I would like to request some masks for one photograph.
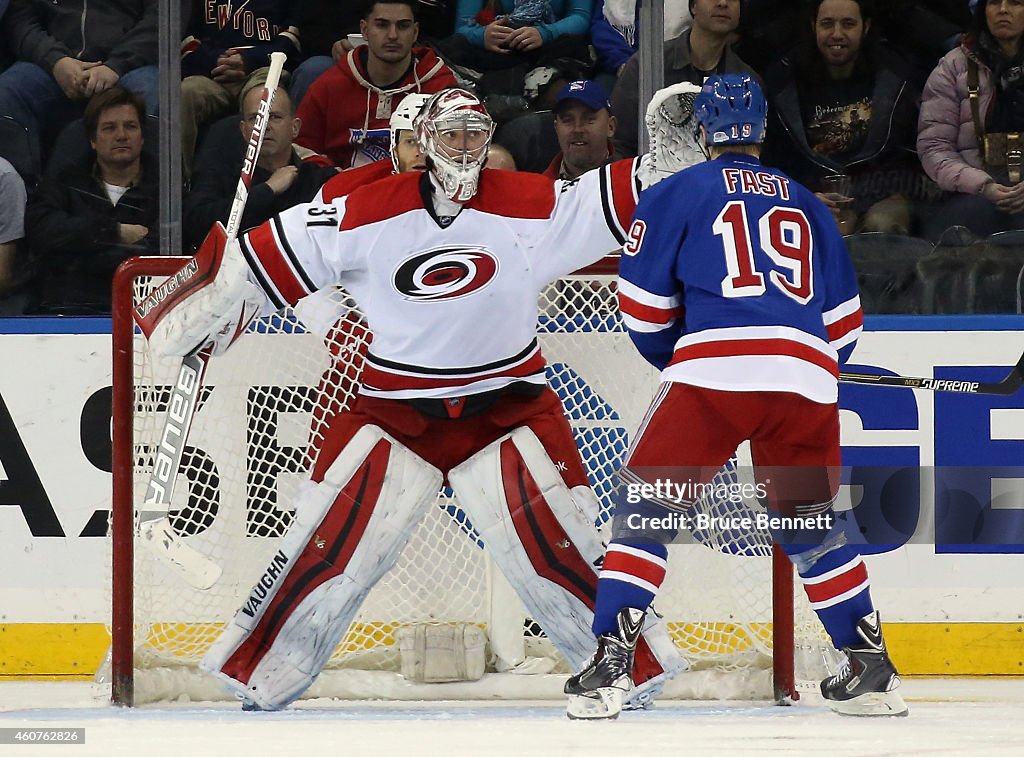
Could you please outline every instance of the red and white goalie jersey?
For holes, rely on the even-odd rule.
[[[374,337],[362,377],[361,394],[385,398],[452,397],[494,390],[518,381],[543,384],[545,363],[536,338],[537,299],[544,286],[620,248],[639,194],[635,160],[625,160],[597,169],[572,182],[554,181],[540,175],[494,170],[482,171],[478,192],[454,218],[435,215],[429,173],[406,173],[380,180],[329,202],[297,205],[243,236],[239,242],[250,268],[250,277],[279,308],[292,303],[324,286],[339,283],[358,301]]]

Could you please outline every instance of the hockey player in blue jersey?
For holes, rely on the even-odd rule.
[[[653,505],[631,505],[624,492],[670,470],[685,483],[707,483],[743,442],[749,440],[758,482],[771,479],[768,496],[770,514],[788,517],[790,523],[827,523],[832,513],[840,462],[839,414],[837,404],[839,363],[847,359],[861,330],[862,316],[854,271],[831,213],[813,194],[777,170],[762,166],[759,159],[767,106],[759,85],[744,74],[709,77],[695,103],[700,140],[712,159],[668,178],[641,195],[622,256],[618,292],[622,317],[639,352],[662,372],[663,383],[633,444],[624,468],[615,521]],[[821,683],[821,694],[837,712],[854,715],[904,715],[908,710],[897,690],[900,680],[883,643],[878,613],[873,609],[865,564],[840,532],[816,528],[772,530],[772,536],[795,564],[813,609],[849,663]],[[567,681],[568,715],[575,718],[605,718],[618,716],[623,693],[628,690],[631,652],[646,613],[666,573],[667,549],[655,539],[617,535],[609,545],[600,576],[593,628],[599,644],[587,667]]]

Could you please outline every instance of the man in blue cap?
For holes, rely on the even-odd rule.
[[[616,119],[611,113],[609,98],[600,84],[591,80],[578,80],[566,84],[558,93],[554,109],[555,119],[554,124],[560,150],[543,174],[551,178],[571,180],[614,159],[612,139],[616,128]]]

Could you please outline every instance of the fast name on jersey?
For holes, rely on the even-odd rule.
[[[722,175],[727,193],[734,194],[738,191],[745,194],[755,194],[767,197],[777,197],[787,202],[790,198],[789,180],[785,177],[766,172],[747,169],[727,168],[722,171]]]

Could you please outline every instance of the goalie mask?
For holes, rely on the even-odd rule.
[[[697,120],[704,128],[707,147],[730,144],[759,144],[763,142],[766,124],[767,105],[761,86],[747,74],[731,74],[708,77],[694,105]]]
[[[405,130],[412,132],[415,138],[414,119],[430,96],[425,94],[414,93],[406,95],[392,115],[389,122],[390,152],[395,174],[401,172],[398,150],[400,140],[399,132]]]
[[[476,194],[480,174],[486,159],[495,124],[481,102],[475,95],[463,89],[451,88],[432,95],[422,108],[415,120],[415,127],[421,150],[427,159],[428,168],[436,178],[445,196],[456,202],[463,203],[468,201]]]

